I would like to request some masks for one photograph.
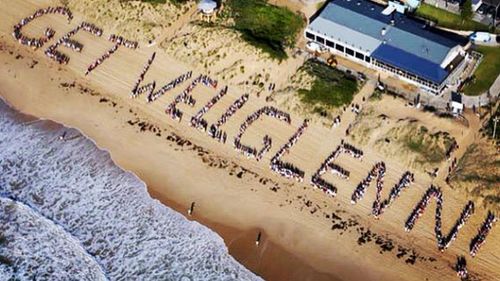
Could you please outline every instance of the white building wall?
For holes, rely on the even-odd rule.
[[[347,54],[344,48],[344,52],[339,51],[335,48],[332,48],[326,45],[326,40],[325,44],[321,44],[331,53],[334,54],[338,54],[350,59],[365,66],[369,68],[388,73],[401,80],[410,84],[414,85],[418,87],[422,90],[436,95],[439,94],[445,85],[444,81],[437,89],[414,80],[398,74],[383,68],[375,65],[375,60],[371,57],[371,53],[358,49],[355,47],[348,45],[344,42],[339,41],[309,29],[306,29],[304,35],[308,41],[312,39],[306,37],[306,32],[325,39],[335,43],[335,47],[338,44],[351,49],[354,51],[362,54],[366,57],[370,57],[370,62],[356,58],[356,56]],[[318,41],[314,41],[318,43]]]

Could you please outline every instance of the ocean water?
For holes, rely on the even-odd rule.
[[[221,237],[203,225],[188,220],[181,215],[150,197],[143,182],[134,175],[119,168],[111,160],[108,153],[97,148],[94,143],[76,130],[59,126],[50,128],[45,121],[34,122],[20,121],[15,112],[0,101],[0,280],[224,280],[262,280],[231,257]],[[58,139],[66,131],[66,141]]]

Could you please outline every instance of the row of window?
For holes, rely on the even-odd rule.
[[[318,36],[309,32],[306,32],[306,38],[327,46],[331,48],[351,56],[353,56],[360,60],[363,60],[371,64],[371,58],[342,45],[331,41],[320,36]],[[374,63],[376,66],[389,71],[398,75],[417,82],[418,83],[426,86],[437,91],[439,89],[439,85],[408,72],[407,72],[388,64],[374,60]]]
[[[404,77],[413,81],[415,81],[420,84],[428,87],[432,89],[437,90],[439,89],[439,85],[428,80],[421,78],[420,77],[413,74],[394,67],[388,64],[379,61],[375,61],[376,66],[389,71],[398,75],[399,76]]]
[[[349,48],[337,43],[335,43],[329,40],[319,36],[317,36],[311,33],[307,32],[306,33],[306,38],[310,39],[316,42],[338,51],[357,58],[357,59],[366,61],[366,62],[370,63],[371,61],[370,57],[363,54],[355,51]]]

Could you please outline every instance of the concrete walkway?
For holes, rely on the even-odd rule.
[[[494,100],[499,97],[500,93],[500,74],[490,88],[489,93],[490,93],[490,97],[488,97],[488,93],[483,93],[482,95],[476,96],[469,96],[463,95],[462,101],[465,106],[469,108],[472,108],[472,106],[483,106],[487,105],[490,101],[491,100],[489,99]]]

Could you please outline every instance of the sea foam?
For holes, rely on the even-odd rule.
[[[98,149],[94,143],[75,130],[62,127],[58,129],[44,129],[45,121],[24,123],[20,122],[13,111],[2,103],[0,107],[0,223],[0,280],[121,280],[262,280],[231,258],[221,237],[203,225],[189,220],[149,196],[145,184],[134,175],[117,167],[110,158],[108,153]],[[58,139],[66,131],[65,141]]]

